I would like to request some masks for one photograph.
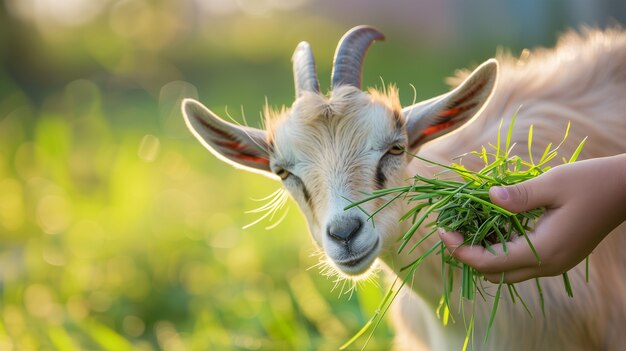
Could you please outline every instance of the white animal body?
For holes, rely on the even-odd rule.
[[[521,106],[513,138],[520,146],[514,152],[528,160],[526,145],[528,127],[534,123],[533,151],[537,160],[548,143],[560,141],[569,120],[571,124],[570,136],[559,152],[569,156],[583,137],[589,138],[580,158],[594,158],[626,152],[626,33],[619,29],[599,30],[589,29],[564,35],[555,49],[526,50],[519,59],[505,55],[485,62],[470,74],[461,72],[453,82],[457,87],[447,94],[407,107],[401,108],[395,88],[384,93],[360,90],[362,61],[369,44],[384,37],[372,27],[360,26],[347,33],[336,50],[331,92],[327,95],[321,94],[310,47],[303,41],[293,56],[296,91],[296,99],[291,108],[279,113],[268,113],[268,130],[233,125],[225,121],[196,101],[188,99],[183,102],[183,112],[190,130],[213,154],[229,163],[279,179],[296,201],[306,217],[313,239],[323,250],[329,262],[344,275],[354,277],[365,275],[377,259],[394,274],[405,276],[400,270],[433,244],[436,239],[432,238],[411,254],[397,254],[398,240],[411,223],[399,223],[398,219],[408,210],[407,204],[397,200],[375,216],[375,227],[365,213],[355,208],[344,211],[346,204],[363,196],[361,192],[405,184],[413,173],[432,177],[437,170],[404,154],[405,148],[428,159],[446,164],[459,155],[476,150],[495,141],[501,117],[506,128],[516,110]],[[596,248],[589,261],[589,283],[585,282],[585,267],[582,263],[569,273],[575,298],[567,297],[561,277],[541,278],[545,304],[545,318],[541,312],[535,281],[517,284],[517,288],[532,312],[531,316],[503,292],[493,329],[486,343],[482,341],[492,304],[491,296],[476,299],[474,348],[480,350],[620,350],[626,345],[626,225],[621,225]],[[392,320],[397,332],[396,348],[403,350],[461,350],[466,330],[462,320],[444,327],[434,314],[442,289],[440,258],[432,254],[420,267],[394,303]],[[384,199],[362,204],[364,211],[372,214]],[[468,169],[481,166],[468,157],[463,160]],[[485,290],[495,292],[494,286],[485,281]]]

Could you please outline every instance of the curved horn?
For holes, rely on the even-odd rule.
[[[300,97],[304,91],[309,91],[319,93],[320,89],[313,55],[310,45],[306,42],[301,42],[296,48],[292,57],[293,65],[294,82],[295,86],[296,97]]]
[[[376,40],[384,40],[384,35],[375,28],[368,26],[357,26],[346,33],[341,39],[336,50],[334,58],[333,70],[331,75],[332,85],[333,89],[340,85],[350,85],[361,89],[361,83],[363,60],[366,52],[370,45]]]

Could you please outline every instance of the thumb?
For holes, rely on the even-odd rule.
[[[522,212],[541,207],[547,207],[550,203],[552,199],[550,188],[547,184],[546,180],[542,176],[523,182],[508,186],[494,186],[489,189],[489,195],[492,202],[510,211],[517,213]]]

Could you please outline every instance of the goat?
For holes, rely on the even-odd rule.
[[[329,263],[343,275],[357,279],[366,274],[378,260],[393,274],[404,275],[399,271],[434,243],[427,241],[413,253],[397,252],[400,238],[410,224],[397,221],[408,209],[406,202],[396,201],[376,215],[375,227],[364,212],[372,213],[384,202],[383,198],[363,204],[364,213],[355,208],[344,211],[345,207],[368,191],[405,184],[412,174],[433,176],[437,170],[404,154],[404,149],[441,163],[449,163],[454,157],[495,141],[501,117],[507,125],[520,105],[524,106],[519,113],[512,140],[525,146],[529,124],[535,124],[534,150],[542,151],[549,142],[560,140],[568,122],[572,125],[569,138],[561,148],[563,154],[571,153],[586,134],[588,142],[579,158],[593,158],[626,152],[626,128],[626,34],[619,28],[605,30],[585,29],[563,35],[555,49],[524,51],[519,59],[503,54],[482,64],[471,73],[462,72],[451,82],[458,86],[446,94],[403,108],[399,102],[397,89],[391,87],[385,92],[361,90],[362,65],[365,54],[372,42],[385,38],[373,27],[359,26],[344,34],[335,53],[331,90],[327,96],[320,92],[313,55],[309,43],[301,42],[292,57],[296,97],[292,107],[279,113],[267,113],[267,131],[226,122],[194,99],[184,99],[182,109],[186,124],[202,144],[217,157],[235,166],[279,179],[305,214],[313,240],[323,249]],[[490,337],[485,343],[477,342],[473,347],[491,350],[617,350],[625,345],[626,297],[626,225],[620,225],[597,247],[589,262],[590,280],[585,282],[585,264],[576,266],[569,274],[575,297],[566,296],[560,278],[541,278],[545,303],[545,317],[541,312],[535,282],[518,283],[517,287],[533,316],[503,294]],[[444,327],[433,313],[443,290],[440,273],[441,259],[432,255],[422,263],[394,303],[392,320],[397,333],[395,347],[404,350],[460,350],[466,333],[464,323],[458,322]],[[491,306],[491,296],[475,300],[475,332],[480,335],[485,332]],[[529,152],[520,146],[515,152],[527,160]],[[466,158],[465,167],[476,169],[480,165]],[[487,291],[494,286],[484,282]]]

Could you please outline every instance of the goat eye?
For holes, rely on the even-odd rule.
[[[403,154],[405,150],[403,146],[398,144],[393,146],[388,150],[388,154],[395,155],[401,155]]]
[[[281,168],[276,171],[276,174],[283,180],[287,179],[290,175],[291,174],[290,172],[286,170]]]

